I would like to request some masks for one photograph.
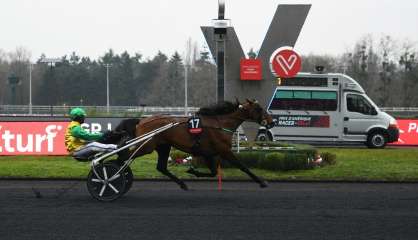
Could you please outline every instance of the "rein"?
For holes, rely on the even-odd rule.
[[[235,131],[225,128],[222,128],[220,129],[229,133],[234,134]]]
[[[209,128],[218,130],[223,131],[229,134],[234,134],[237,128],[233,129],[229,129],[229,128],[222,127],[222,124],[221,124],[218,116],[215,116],[219,126],[218,127],[212,126],[203,126],[203,128]],[[236,119],[240,121],[244,122],[246,119],[239,117],[231,117],[228,119]]]
[[[230,134],[234,134],[235,132],[236,131],[231,129],[219,127],[207,126],[203,126],[203,128],[207,128],[212,129],[223,131]]]

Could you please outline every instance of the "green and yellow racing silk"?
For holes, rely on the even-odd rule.
[[[89,141],[96,141],[100,139],[103,135],[102,133],[90,133],[85,130],[82,128],[80,123],[76,121],[72,121],[68,126],[66,130],[65,137],[65,145],[69,153],[73,153],[76,150],[83,146]]]

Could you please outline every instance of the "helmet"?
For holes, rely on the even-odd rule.
[[[70,115],[71,119],[73,119],[73,120],[77,118],[84,118],[86,116],[86,112],[81,108],[75,108],[71,110]]]

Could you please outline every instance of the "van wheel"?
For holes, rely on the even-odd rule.
[[[384,148],[386,145],[387,141],[387,137],[385,133],[381,131],[374,131],[369,134],[367,140],[367,146],[370,148]]]
[[[272,139],[270,135],[271,134],[269,134],[265,131],[261,132],[259,132],[256,138],[256,141],[264,142],[267,141],[272,141]]]

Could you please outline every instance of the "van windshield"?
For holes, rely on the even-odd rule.
[[[316,111],[336,111],[338,103],[337,95],[337,91],[328,91],[306,90],[281,90],[277,89],[268,110],[293,110]]]

